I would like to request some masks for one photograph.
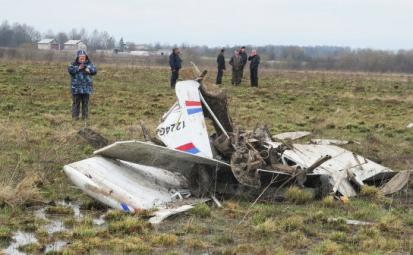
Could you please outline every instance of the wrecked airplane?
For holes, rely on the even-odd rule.
[[[234,128],[228,112],[227,97],[222,93],[212,93],[201,83],[205,72],[196,79],[178,82],[176,86],[177,101],[164,115],[156,131],[156,137],[151,137],[144,128],[145,141],[119,141],[95,151],[93,157],[66,165],[63,170],[73,183],[88,195],[111,207],[130,212],[154,208],[159,209],[150,221],[155,224],[169,216],[190,209],[196,203],[205,202],[213,194],[256,194],[269,187],[274,187],[266,192],[271,196],[282,186],[293,184],[313,189],[319,197],[331,194],[350,197],[355,196],[364,184],[383,184],[395,176],[396,172],[352,152],[332,144],[339,144],[336,140],[311,144],[295,144],[290,141],[310,134],[306,132],[283,133],[273,137],[264,125],[258,126],[252,131],[247,132],[239,128]],[[386,187],[387,194],[399,191],[404,183],[406,176],[397,176],[390,181],[391,187]],[[205,117],[210,118],[216,132],[209,136]],[[213,195],[214,202],[219,203]]]

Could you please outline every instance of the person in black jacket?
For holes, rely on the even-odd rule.
[[[222,49],[221,50],[217,58],[217,63],[218,67],[216,80],[216,84],[222,84],[222,79],[224,71],[225,70],[226,70],[225,62],[224,51],[226,50]]]
[[[171,88],[175,89],[175,85],[179,77],[179,70],[181,69],[182,61],[182,60],[179,55],[180,55],[180,51],[179,48],[174,48],[172,51],[171,55],[169,57],[169,63],[171,70],[171,81],[170,79]]]
[[[250,62],[250,76],[251,86],[254,87],[258,87],[258,67],[260,63],[260,56],[258,55],[257,54],[256,50],[252,50],[252,51],[248,59]]]
[[[240,48],[239,52],[243,63],[242,68],[240,71],[241,73],[240,72],[241,77],[241,81],[243,79],[243,75],[244,69],[246,65],[248,57],[247,53],[245,51],[245,46],[244,46]]]

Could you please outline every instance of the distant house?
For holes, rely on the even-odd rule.
[[[70,40],[64,43],[64,50],[74,51],[79,50],[87,50],[87,47],[85,43],[84,43],[80,40]]]
[[[60,46],[58,42],[54,39],[43,39],[37,43],[37,45],[38,49],[43,50],[60,50]]]

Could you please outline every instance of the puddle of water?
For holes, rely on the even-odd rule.
[[[35,211],[34,212],[35,217],[47,221],[48,223],[44,225],[44,227],[48,233],[48,234],[52,234],[58,232],[65,231],[66,229],[61,219],[53,217],[47,217],[45,210],[46,210],[46,206]]]
[[[44,225],[44,226],[49,235],[50,234],[67,230],[61,218],[61,216],[57,215],[49,215],[45,212],[47,207],[43,207],[34,211],[34,216],[40,219],[47,221],[48,223]],[[68,207],[72,209],[74,213],[74,217],[78,220],[84,217],[80,210],[80,205],[74,203],[63,201],[58,201],[56,204],[60,206]]]
[[[45,253],[56,251],[54,252],[59,251],[63,248],[68,244],[68,242],[60,240],[59,240],[55,242],[46,246],[44,253]]]
[[[9,247],[4,250],[3,249],[4,254],[11,255],[24,255],[25,253],[18,250],[18,247],[32,243],[36,243],[38,242],[34,234],[35,233],[28,233],[20,231],[18,231],[12,236],[13,240],[10,245]]]
[[[83,215],[80,210],[80,206],[81,205],[70,202],[62,201],[58,201],[57,204],[61,206],[70,207],[74,212],[74,216],[77,218],[83,218]]]
[[[46,216],[45,209],[46,211],[46,207],[43,207],[34,211],[34,216],[37,218],[44,220],[48,220]]]
[[[66,228],[61,220],[50,220],[52,221],[44,226],[49,235],[57,232],[61,232],[66,230]]]
[[[94,218],[93,220],[93,224],[100,226],[104,225],[106,222],[104,218],[106,216],[104,214],[100,215],[98,218]]]

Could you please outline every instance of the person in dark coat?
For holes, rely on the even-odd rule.
[[[93,91],[93,81],[92,76],[96,75],[97,71],[96,67],[93,64],[84,50],[79,50],[76,57],[75,61],[69,65],[68,70],[71,77],[72,108],[72,117],[75,121],[79,119],[80,111],[80,105],[82,105],[82,119],[85,120],[88,118],[88,110],[89,98]]]
[[[232,85],[239,85],[241,82],[241,74],[242,66],[243,64],[242,59],[238,51],[236,50],[230,60],[229,63],[232,67],[232,77],[231,81]]]
[[[245,67],[247,62],[248,56],[245,50],[245,46],[243,46],[242,48],[241,46],[240,52],[239,50],[241,58],[243,63],[242,68],[240,72],[241,77],[241,81],[244,77],[243,78],[244,69]]]
[[[254,87],[258,87],[258,69],[260,62],[260,56],[258,55],[257,54],[256,50],[252,50],[252,51],[248,59],[250,62],[250,76],[251,86]]]
[[[169,63],[171,70],[171,78],[170,82],[171,88],[175,89],[175,85],[179,77],[179,70],[181,69],[182,65],[182,60],[179,55],[180,55],[180,51],[179,48],[174,48],[170,56],[169,57]]]
[[[224,49],[221,49],[221,50],[217,58],[217,63],[218,67],[216,80],[216,84],[222,84],[222,79],[224,71],[225,70],[226,70],[225,62]]]

